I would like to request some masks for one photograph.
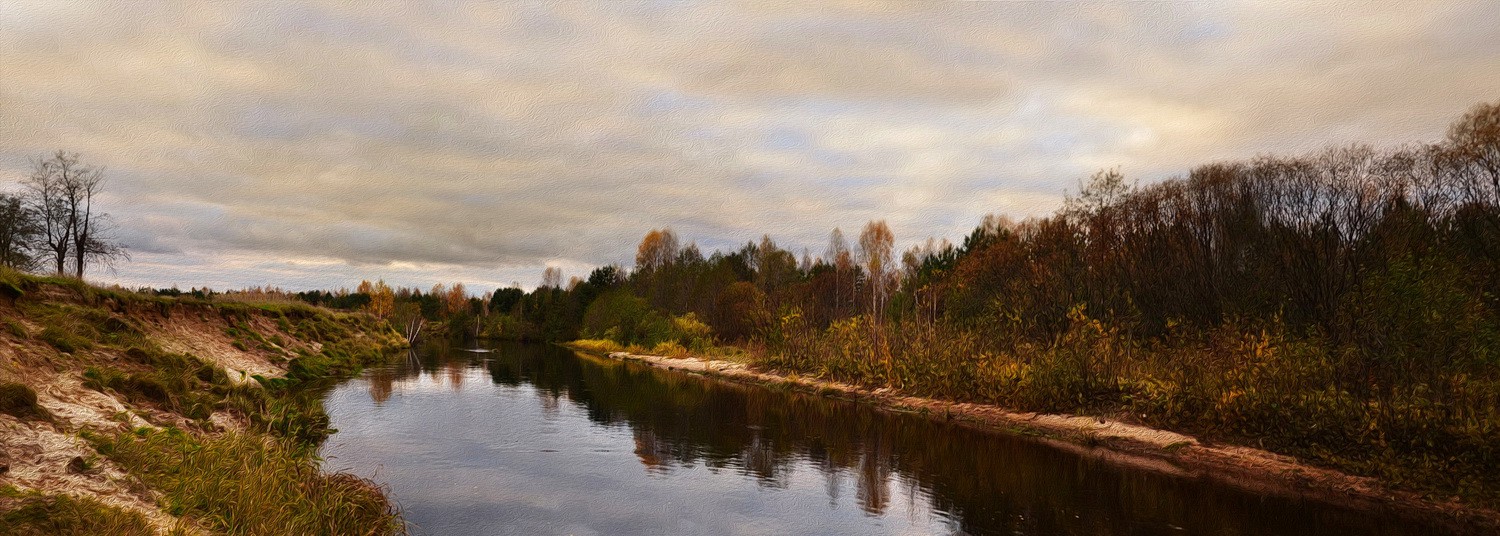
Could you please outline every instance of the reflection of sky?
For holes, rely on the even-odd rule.
[[[795,459],[772,486],[740,467],[714,467],[693,463],[653,468],[643,465],[632,430],[627,426],[606,426],[590,421],[584,409],[567,402],[554,406],[543,403],[552,396],[526,383],[518,387],[496,386],[482,368],[466,368],[456,375],[446,368],[395,381],[388,399],[376,406],[367,380],[352,381],[331,392],[326,403],[338,431],[322,449],[328,468],[343,469],[388,484],[418,534],[923,534],[947,532],[942,515],[928,512],[926,494],[903,479],[889,478],[885,485],[890,498],[882,515],[867,515],[859,506],[853,475],[837,474],[831,479],[805,459]]]

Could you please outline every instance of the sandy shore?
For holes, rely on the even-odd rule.
[[[1188,478],[1200,478],[1262,494],[1318,500],[1356,509],[1387,511],[1402,517],[1447,525],[1461,532],[1494,533],[1500,530],[1500,512],[1467,505],[1454,500],[1436,501],[1411,492],[1391,489],[1377,480],[1304,464],[1296,459],[1255,448],[1204,442],[1187,435],[1090,416],[1013,412],[997,406],[953,402],[906,396],[889,389],[873,389],[819,379],[755,371],[742,363],[694,358],[680,358],[612,352],[607,357],[755,385],[778,385],[809,393],[872,404],[884,410],[913,413],[981,429],[1028,435],[1058,448],[1117,463]]]

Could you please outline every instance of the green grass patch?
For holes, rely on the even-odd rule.
[[[21,306],[22,314],[43,326],[39,338],[60,351],[70,353],[102,346],[126,347],[146,342],[146,335],[136,323],[124,316],[112,313],[105,308],[71,303],[42,302],[38,303],[26,303]]]
[[[23,384],[10,382],[0,382],[0,413],[8,414],[21,419],[51,421],[51,415],[47,410],[38,404],[37,395],[33,389]]]
[[[88,535],[151,536],[156,534],[141,514],[110,506],[89,498],[81,498],[64,495],[45,495],[34,491],[24,492],[10,486],[0,486],[0,535],[30,536],[35,535]]]
[[[18,322],[7,320],[3,323],[6,330],[18,339],[28,339],[30,336],[29,332],[23,325]]]
[[[193,419],[206,419],[221,404],[230,387],[229,377],[223,371],[192,356],[165,352],[153,347],[132,347],[125,352],[125,359],[139,366],[136,370],[128,371],[105,365],[87,368],[83,374],[85,386],[104,392],[112,391],[135,403],[150,403],[161,409],[176,412]]]
[[[14,300],[22,297],[25,293],[18,285],[10,281],[0,281],[0,298],[4,298],[10,300]]]
[[[66,329],[56,326],[46,326],[40,334],[40,339],[52,346],[60,352],[71,353],[92,348],[93,344],[86,338],[80,336]]]

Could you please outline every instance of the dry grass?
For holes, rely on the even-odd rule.
[[[132,434],[92,438],[101,453],[151,486],[165,492],[164,503],[169,513],[190,517],[211,528],[237,534],[258,535],[305,534],[389,534],[403,532],[399,517],[374,484],[349,474],[324,474],[307,451],[292,442],[251,434],[227,433],[204,441],[170,428],[159,431],[141,429]]]
[[[579,339],[569,343],[569,346],[582,350],[598,353],[610,353],[624,351],[625,347],[617,342],[607,339]]]
[[[23,492],[9,486],[2,486],[0,490],[0,536],[38,536],[47,535],[82,536],[89,535],[154,536],[155,532],[140,514],[109,506],[89,498],[82,498],[65,495],[46,495],[35,492]]]

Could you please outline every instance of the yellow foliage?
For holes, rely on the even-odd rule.
[[[570,346],[583,350],[604,353],[609,353],[623,351],[624,348],[618,343],[612,340],[606,339],[579,339],[570,343]]]
[[[690,312],[684,315],[672,318],[673,329],[683,342],[690,344],[708,343],[712,336],[712,328],[700,320],[695,313]]]
[[[684,357],[688,355],[688,351],[686,348],[674,341],[667,341],[656,344],[652,349],[650,353],[656,355],[671,357]]]

